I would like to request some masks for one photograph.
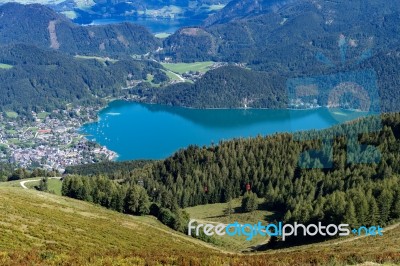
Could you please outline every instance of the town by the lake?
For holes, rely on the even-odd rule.
[[[88,140],[76,130],[84,123],[96,119],[96,113],[98,110],[92,107],[76,107],[68,110],[55,110],[50,113],[42,112],[38,113],[32,112],[33,119],[29,120],[25,118],[20,119],[16,113],[10,112],[0,113],[0,161],[14,163],[21,167],[29,168],[36,166],[40,166],[46,169],[50,170],[54,169],[63,172],[66,166],[87,163],[92,163],[101,161],[114,159],[118,154]]]

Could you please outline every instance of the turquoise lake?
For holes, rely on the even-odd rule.
[[[80,132],[87,135],[88,139],[96,142],[118,153],[117,161],[137,159],[160,159],[168,157],[178,150],[193,144],[201,146],[235,138],[261,136],[284,132],[292,132],[313,129],[323,129],[354,118],[354,112],[339,110],[335,111],[324,108],[309,110],[282,110],[248,109],[218,109],[208,110],[144,104],[122,101],[115,101],[99,112],[99,121],[82,126]]]

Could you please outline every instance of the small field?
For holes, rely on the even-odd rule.
[[[76,12],[74,11],[64,11],[60,13],[64,14],[67,18],[68,18],[72,20],[76,19],[78,16]]]
[[[168,33],[158,33],[154,35],[156,38],[164,39],[170,36],[172,34]]]
[[[18,114],[16,112],[12,111],[6,111],[5,113],[6,117],[11,118],[17,118],[18,116]]]
[[[169,70],[176,73],[181,74],[191,71],[195,72],[197,71],[203,73],[207,72],[214,63],[215,62],[209,61],[205,62],[201,62],[187,63],[162,63],[163,67],[164,67]]]
[[[241,198],[232,200],[231,205],[234,210],[234,213],[230,215],[225,215],[224,212],[228,207],[228,203],[222,203],[203,205],[187,208],[185,209],[189,214],[191,218],[198,221],[198,223],[216,223],[228,224],[236,222],[243,224],[256,224],[260,221],[265,226],[268,222],[268,221],[273,219],[274,213],[262,210],[258,210],[248,213],[243,213],[241,210]],[[245,236],[237,236],[233,237],[225,235],[226,236],[215,236],[218,245],[229,250],[242,251],[250,251],[258,248],[256,247],[268,242],[268,237],[258,235],[248,241]],[[262,207],[263,199],[259,199],[260,206]]]
[[[227,224],[228,223],[232,223],[236,221],[243,224],[245,223],[249,223],[253,224],[259,221],[267,221],[273,217],[274,213],[262,210],[257,210],[250,213],[243,213],[241,210],[241,198],[232,200],[231,205],[235,211],[234,213],[227,217],[224,213],[228,206],[228,203],[218,203],[214,204],[202,205],[191,207],[185,209],[190,215],[193,219],[198,219]],[[263,199],[259,199],[260,206],[262,207]]]
[[[145,14],[148,16],[157,17],[170,18],[174,18],[184,13],[184,11],[181,7],[172,5],[168,5],[170,6],[163,6],[162,8],[158,9],[146,9],[146,11],[138,11],[138,14],[142,15]]]
[[[214,4],[216,5],[211,5],[208,7],[209,11],[217,11],[222,9],[226,6],[223,4]]]
[[[148,82],[153,87],[160,87],[160,84],[153,83],[154,77],[154,75],[148,73],[145,80],[144,81]]]
[[[49,192],[56,195],[61,195],[62,181],[61,181],[57,179],[48,179],[48,192]],[[40,181],[36,181],[34,182],[29,182],[25,184],[28,188],[33,189],[36,187],[34,186],[38,186]],[[37,177],[36,179],[38,179]]]
[[[50,113],[46,112],[41,112],[37,114],[37,118],[42,119],[46,118]]]
[[[93,59],[105,64],[107,62],[114,63],[118,61],[119,60],[109,58],[107,57],[90,56],[78,55],[76,55],[75,58],[78,59],[89,60],[93,60]]]
[[[12,65],[0,63],[0,69],[10,69],[14,67]]]
[[[161,70],[164,71],[169,78],[170,80],[175,81],[183,81],[181,77],[175,73],[171,71],[167,70],[167,71],[165,70]]]

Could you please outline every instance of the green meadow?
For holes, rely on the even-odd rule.
[[[12,111],[6,111],[5,113],[8,118],[17,118],[18,116],[18,114],[16,112]]]
[[[201,62],[187,63],[162,63],[163,67],[164,67],[169,70],[176,73],[181,74],[191,71],[197,72],[196,71],[204,73],[207,72],[214,63],[215,62],[209,61],[205,62]]]

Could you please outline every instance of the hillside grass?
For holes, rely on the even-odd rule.
[[[61,181],[57,179],[48,179],[48,192],[53,193],[56,195],[62,196],[61,195],[62,181]],[[36,181],[34,182],[29,182],[25,184],[27,188],[35,189],[35,186],[38,186],[40,182],[41,181]]]
[[[30,178],[12,181],[2,182],[0,182],[0,188],[5,187],[5,188],[9,187],[13,187],[22,188],[20,184],[21,182],[26,181],[31,181],[25,183],[25,186],[31,189],[34,189],[36,185],[38,187],[41,177],[33,177],[35,178]],[[48,179],[48,191],[55,194],[56,195],[61,195],[62,181],[57,179]]]
[[[187,254],[189,262],[191,255],[198,260],[198,266],[202,255],[206,257],[216,252],[206,249],[200,242],[177,233],[166,227],[151,217],[137,217],[125,215],[83,202],[33,190],[25,190],[17,188],[0,188],[0,200],[2,204],[0,211],[1,218],[0,227],[2,234],[0,241],[0,265],[143,265],[147,263],[158,262],[170,264],[180,264],[179,255]]]
[[[181,81],[181,80],[178,75],[173,72],[172,72],[168,70],[166,71],[167,70],[162,70],[168,77],[171,81]]]
[[[231,204],[235,211],[235,212],[229,216],[225,215],[224,212],[228,207],[228,203],[218,203],[214,204],[202,205],[191,207],[185,209],[190,215],[193,219],[198,219],[226,224],[235,222],[236,221],[243,224],[248,223],[253,224],[259,221],[265,222],[270,220],[274,218],[274,213],[268,211],[262,210],[264,200],[260,198],[259,201],[260,209],[249,213],[242,212],[241,207],[241,198],[231,200]]]
[[[7,187],[5,188],[10,187],[17,187],[22,188],[20,184],[21,181],[30,181],[40,179],[37,177],[33,177],[35,178],[30,178],[18,180],[2,182],[0,182],[0,188]],[[27,184],[29,184],[28,182]]]
[[[242,255],[219,251],[211,246],[170,229],[158,222],[154,217],[146,216],[140,217],[126,215],[84,202],[47,193],[11,187],[0,187],[0,229],[2,233],[0,240],[0,265],[166,265],[330,265],[351,265],[372,262],[388,265],[400,264],[400,226],[390,230],[380,237],[366,237],[352,241],[338,239],[322,243],[271,251],[257,255]]]
[[[191,71],[196,71],[204,73],[207,72],[214,63],[215,62],[210,61],[206,61],[206,62],[183,63],[161,63],[165,68],[171,71],[176,73],[181,74]]]

